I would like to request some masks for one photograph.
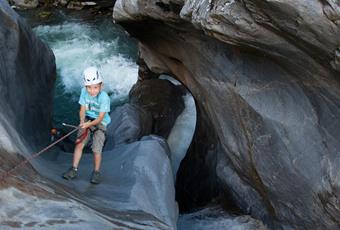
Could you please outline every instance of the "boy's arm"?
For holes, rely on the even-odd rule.
[[[82,128],[88,128],[95,125],[99,124],[104,118],[106,112],[100,112],[98,117],[95,120],[87,122],[83,124],[82,123]]]
[[[82,106],[81,104],[79,113],[80,125],[82,125],[83,124],[85,119],[85,114],[86,108],[83,104]]]

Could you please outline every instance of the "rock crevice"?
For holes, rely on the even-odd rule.
[[[340,96],[338,48],[340,43],[340,33],[338,17],[339,5],[333,1],[259,1],[255,0],[233,1],[225,1],[191,0],[182,2],[183,6],[179,14],[170,16],[165,12],[158,12],[157,17],[153,13],[153,8],[160,8],[152,1],[128,1],[118,0],[113,12],[113,18],[123,26],[129,33],[140,41],[140,55],[151,70],[157,73],[167,73],[177,77],[190,91],[196,100],[198,111],[198,124],[203,124],[201,128],[197,128],[191,148],[182,164],[178,174],[186,178],[177,178],[177,197],[185,197],[186,189],[193,199],[183,205],[184,209],[189,210],[205,204],[221,194],[244,212],[261,219],[272,228],[323,229],[335,229],[339,227],[340,211],[336,208],[339,203],[339,158]],[[142,2],[149,7],[136,8]],[[210,135],[216,138],[205,138]]]

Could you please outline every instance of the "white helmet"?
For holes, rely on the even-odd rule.
[[[85,86],[89,86],[90,85],[101,83],[103,80],[101,75],[96,67],[89,67],[85,69],[83,73],[83,79]]]

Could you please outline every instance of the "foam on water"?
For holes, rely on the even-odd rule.
[[[136,82],[137,78],[138,68],[134,60],[133,48],[129,47],[136,45],[121,31],[113,26],[115,25],[106,23],[98,25],[86,24],[72,22],[59,25],[46,26],[38,26],[35,30],[40,37],[47,42],[54,52],[56,59],[57,71],[67,92],[78,92],[82,85],[81,75],[83,70],[89,66],[97,66],[100,70],[104,79],[104,89],[110,92],[113,92],[113,96],[118,98],[127,94],[132,85]],[[105,34],[102,33],[106,26]],[[124,46],[129,48],[124,50]]]
[[[96,22],[67,22],[57,25],[43,25],[39,26],[34,29],[37,35],[49,45],[53,51],[56,58],[57,74],[56,86],[54,94],[53,113],[53,120],[54,126],[59,127],[62,122],[76,124],[78,121],[78,113],[79,107],[77,102],[79,97],[81,87],[83,87],[82,77],[82,73],[84,69],[90,66],[97,66],[102,74],[104,81],[104,90],[109,93],[113,107],[126,101],[130,89],[137,80],[138,74],[138,67],[135,61],[137,57],[137,51],[136,42],[125,33],[121,28],[114,24],[109,20],[100,20]]]

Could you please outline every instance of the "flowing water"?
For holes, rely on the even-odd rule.
[[[136,82],[138,69],[136,64],[137,52],[136,42],[130,37],[117,25],[113,24],[109,18],[92,21],[83,21],[71,20],[66,17],[60,19],[59,24],[47,25],[41,25],[34,28],[37,35],[51,47],[56,58],[57,76],[54,93],[53,116],[53,125],[58,128],[62,122],[73,124],[78,124],[78,110],[79,112],[78,100],[81,88],[83,84],[81,75],[83,70],[89,66],[97,66],[100,70],[104,79],[104,90],[110,95],[112,104],[112,109],[118,105],[126,102],[128,93],[132,85]]]

